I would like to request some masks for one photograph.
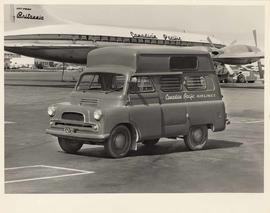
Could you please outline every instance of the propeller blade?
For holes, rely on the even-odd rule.
[[[262,69],[261,61],[259,60],[258,59],[257,66],[258,64],[258,69],[260,77],[260,79],[264,78],[264,73]],[[257,46],[257,36],[256,29],[254,29],[253,31],[253,35],[256,48]]]
[[[211,37],[207,37],[208,42],[212,45],[211,46],[215,48],[215,47],[211,39],[209,38]]]
[[[256,48],[257,46],[257,35],[256,30],[253,30],[253,35]]]

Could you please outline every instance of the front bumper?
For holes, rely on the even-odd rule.
[[[69,125],[51,125],[50,128],[46,129],[46,133],[57,137],[72,138],[78,140],[92,142],[102,142],[106,140],[109,136],[111,134],[101,134],[96,131],[94,131],[89,127],[84,127]]]

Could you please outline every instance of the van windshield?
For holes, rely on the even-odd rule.
[[[125,76],[120,74],[112,73],[89,73],[85,74],[81,77],[76,89],[76,90],[81,91],[85,91],[92,90],[105,92],[122,91],[125,83]]]

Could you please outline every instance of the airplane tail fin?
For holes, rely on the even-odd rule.
[[[61,24],[65,23],[65,21],[53,15],[48,13],[46,9],[42,6],[41,5],[17,4],[14,4],[10,5],[5,5],[5,31],[12,30],[14,30],[23,28],[27,28],[44,25],[50,25]]]

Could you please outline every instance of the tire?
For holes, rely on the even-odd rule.
[[[242,74],[241,74],[237,77],[238,83],[245,83],[246,81],[245,76]]]
[[[65,153],[75,154],[83,145],[83,143],[74,141],[75,140],[69,139],[58,137],[58,140],[59,144],[63,151],[67,152]]]
[[[202,125],[203,126],[192,126],[190,127],[188,135],[185,135],[184,137],[184,141],[188,149],[193,151],[198,150],[204,149],[203,148],[207,142],[208,138],[208,129],[206,126]]]
[[[146,140],[142,142],[145,146],[149,146],[149,147],[153,146],[158,143],[159,139],[153,139],[151,140]]]
[[[130,149],[131,145],[131,134],[129,130],[126,126],[120,125],[113,129],[110,136],[107,140],[104,145],[105,150],[108,155],[113,158],[120,158],[125,157],[128,153]]]

